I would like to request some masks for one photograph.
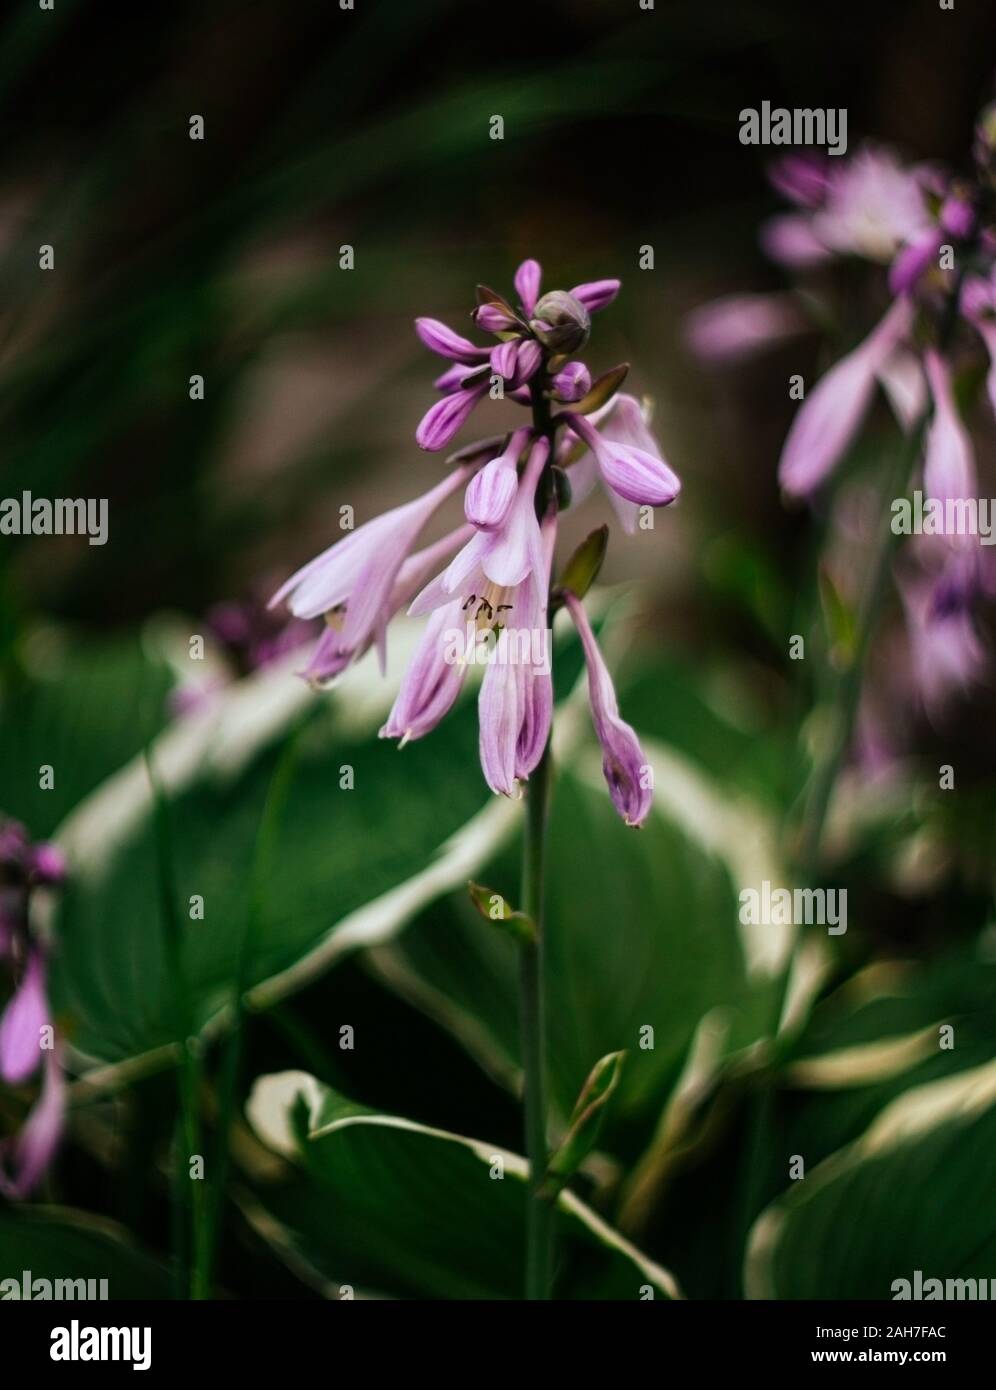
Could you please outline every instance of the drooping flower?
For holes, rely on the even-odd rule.
[[[909,329],[912,321],[912,309],[907,299],[899,298],[892,306],[868,338],[827,372],[806,397],[795,418],[784,446],[779,467],[779,479],[786,492],[798,495],[809,495],[820,485],[847,451],[870,406],[879,375]]]
[[[614,686],[582,603],[573,594],[566,592],[565,601],[581,640],[585,656],[593,724],[603,752],[603,771],[613,803],[628,826],[639,827],[646,818],[652,805],[653,789],[652,772],[633,729],[620,717]]]
[[[928,496],[943,500],[973,497],[977,486],[972,446],[955,404],[948,369],[940,354],[929,348],[924,355],[924,365],[934,405],[933,415],[927,432],[924,467],[924,487]]]
[[[628,532],[635,530],[638,506],[665,506],[674,501],[680,491],[680,480],[667,463],[659,457],[656,444],[648,429],[639,403],[631,396],[620,394],[604,422],[597,428],[585,417],[568,412],[571,429],[588,447],[594,457],[602,481],[612,496],[630,505],[619,510],[622,523]]]
[[[455,469],[423,496],[385,513],[348,534],[291,576],[270,601],[271,606],[286,600],[292,613],[303,620],[323,616],[328,624],[320,659],[321,678],[330,679],[376,641],[382,652],[387,625],[395,610],[393,603],[398,576],[422,528],[443,502],[468,480],[472,470],[468,465]]]

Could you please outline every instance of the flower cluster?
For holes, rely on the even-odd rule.
[[[612,800],[628,824],[639,826],[650,808],[651,782],[635,733],[619,716],[612,684],[578,595],[550,588],[559,512],[601,482],[626,530],[634,530],[639,507],[667,506],[679,494],[679,479],[661,457],[639,401],[619,391],[628,369],[621,365],[595,380],[578,355],[589,342],[592,316],[617,297],[619,281],[604,280],[542,294],[540,265],[527,259],[515,273],[516,304],[480,286],[472,322],[496,342],[479,346],[435,319],[418,318],[415,329],[424,345],[451,364],[434,383],[441,396],[420,421],[415,440],[425,450],[440,451],[450,443],[486,394],[528,409],[529,419],[502,437],[474,442],[451,457],[451,470],[427,494],[381,515],[350,533],[291,576],[270,602],[286,602],[297,619],[323,618],[326,625],[304,675],[324,687],[373,646],[384,664],[388,624],[402,608],[429,619],[381,734],[405,743],[429,733],[452,707],[464,683],[468,662],[454,655],[453,633],[469,630],[492,644],[479,696],[480,756],[486,781],[495,792],[513,796],[538,765],[549,737],[553,709],[548,634],[554,606],[566,606],[580,633],[587,661],[593,718]],[[431,544],[416,548],[421,532],[442,504],[462,491],[465,522]]]
[[[29,898],[36,887],[61,885],[66,871],[61,851],[49,843],[32,843],[22,824],[10,819],[0,819],[0,967],[14,985],[12,994],[0,1018],[0,1079],[14,1087],[29,1081],[41,1069],[43,1073],[40,1095],[18,1134],[0,1147],[0,1193],[18,1199],[30,1193],[50,1163],[61,1133],[64,1109],[64,1084],[46,995],[47,957],[44,945],[32,934],[29,923]]]
[[[785,493],[808,498],[819,489],[851,448],[881,386],[900,425],[920,452],[920,469],[913,480],[930,504],[951,514],[977,503],[978,484],[973,447],[963,416],[960,385],[970,383],[981,353],[988,355],[987,395],[996,410],[996,105],[983,114],[977,129],[972,177],[958,177],[933,164],[906,165],[890,150],[867,146],[849,160],[830,160],[811,152],[790,155],[773,167],[772,183],[795,207],[762,227],[762,245],[775,260],[812,281],[829,263],[844,257],[876,268],[875,292],[885,299],[876,324],[859,344],[844,354],[805,396],[787,435],[778,470]],[[971,615],[977,603],[993,590],[992,565],[971,528],[937,527],[938,535],[916,536],[898,570],[909,634],[912,679],[928,708],[980,675],[986,658]],[[805,325],[797,304],[785,295],[733,296],[697,311],[689,326],[690,341],[703,357],[726,361],[799,332]]]

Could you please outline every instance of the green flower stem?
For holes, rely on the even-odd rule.
[[[524,1093],[526,1149],[530,1168],[527,1213],[526,1296],[529,1300],[549,1299],[552,1272],[555,1202],[541,1194],[548,1160],[546,1125],[546,1083],[543,968],[543,908],[545,873],[545,837],[550,785],[550,751],[548,743],[539,764],[528,782],[522,870],[522,910],[531,918],[536,930],[535,943],[523,943],[520,952],[520,1003]]]
[[[527,1207],[525,1292],[527,1300],[549,1299],[552,1278],[555,1202],[542,1194],[548,1160],[544,1004],[544,923],[545,839],[550,795],[551,757],[549,740],[526,788],[526,822],[524,832],[520,908],[535,926],[535,941],[520,947],[520,1019],[523,1067],[526,1151],[529,1162],[529,1197]],[[554,431],[549,400],[542,390],[542,371],[530,385],[534,431],[550,439],[552,460]]]

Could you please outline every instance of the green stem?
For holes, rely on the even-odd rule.
[[[266,914],[265,888],[272,874],[279,829],[287,803],[296,766],[299,734],[311,713],[310,707],[291,729],[273,774],[263,807],[252,864],[247,915],[237,955],[232,994],[232,1025],[224,1050],[219,1074],[216,1137],[211,1166],[212,1172],[202,1223],[203,1236],[201,1258],[195,1261],[195,1272],[200,1274],[197,1297],[209,1297],[214,1277],[221,1212],[229,1166],[229,1137],[235,1114],[248,1019],[246,996],[251,983],[253,959]]]
[[[191,1300],[207,1297],[207,1254],[205,1236],[203,1179],[193,1179],[187,1166],[195,1155],[203,1158],[200,1107],[201,1062],[196,1047],[184,961],[182,928],[178,907],[173,841],[168,802],[157,776],[150,750],[146,747],[145,760],[154,802],[158,882],[165,954],[171,987],[175,1042],[179,1051],[177,1071],[179,1114],[173,1159],[174,1235],[179,1246],[185,1223],[182,1217],[189,1216],[189,1235],[177,1251],[183,1269],[189,1274],[186,1290]]]
[[[528,784],[522,870],[522,910],[531,918],[536,930],[536,943],[523,945],[520,955],[520,1008],[523,1064],[526,1150],[529,1162],[529,1196],[527,1212],[526,1298],[532,1301],[549,1299],[552,1271],[555,1203],[540,1194],[547,1166],[545,1043],[543,971],[543,915],[545,860],[545,833],[549,799],[550,756],[549,743]]]

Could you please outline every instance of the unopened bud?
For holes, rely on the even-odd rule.
[[[531,326],[538,339],[548,350],[565,353],[575,353],[584,347],[590,335],[590,314],[580,301],[566,291],[552,291],[541,298],[537,304]]]

